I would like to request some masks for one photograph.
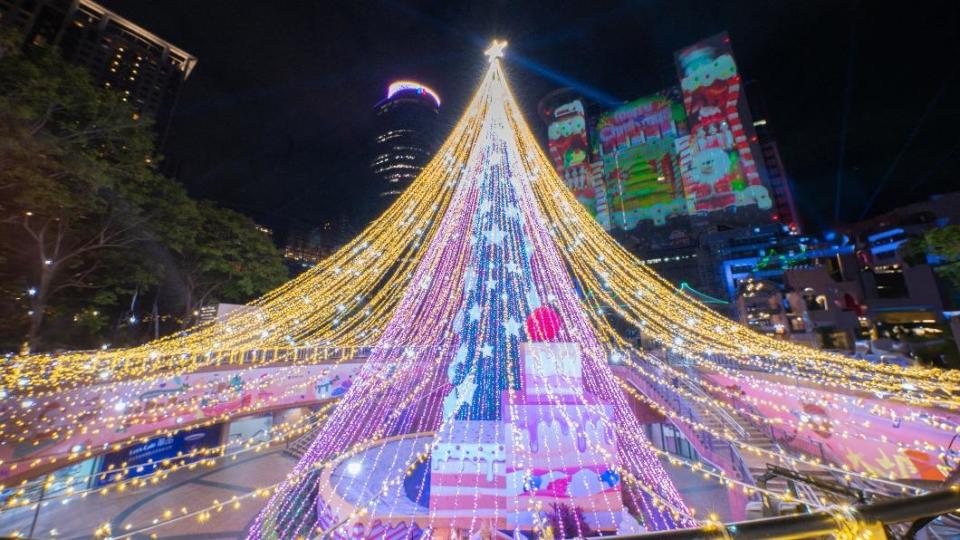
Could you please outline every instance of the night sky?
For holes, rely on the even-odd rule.
[[[563,85],[624,101],[636,99],[678,82],[672,52],[718,32],[728,30],[742,77],[757,80],[808,230],[826,229],[836,222],[835,196],[838,179],[843,187],[838,219],[848,221],[936,193],[960,189],[960,3],[955,2],[855,2],[836,0],[721,2],[671,0],[620,2],[485,2],[453,1],[419,2],[211,0],[100,0],[110,8],[197,56],[200,62],[183,89],[165,154],[193,195],[221,202],[278,229],[346,220],[361,229],[368,201],[375,197],[367,167],[367,144],[372,135],[372,109],[391,80],[410,77],[432,87],[441,95],[444,126],[453,126],[486,66],[482,52],[492,37],[509,39],[506,62],[509,79],[536,132],[545,130],[535,111],[540,97]]]

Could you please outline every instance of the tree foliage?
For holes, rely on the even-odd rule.
[[[932,257],[934,269],[944,280],[948,282],[955,291],[960,291],[960,225],[955,224],[927,230],[922,237],[915,239],[908,243],[906,249],[907,255],[925,254],[928,258]]]
[[[116,93],[96,86],[82,68],[68,64],[54,48],[18,49],[18,37],[7,32],[0,35],[0,284],[0,333],[7,348],[23,338],[34,347],[81,346],[116,335],[121,321],[136,322],[137,301],[150,295],[170,312],[192,312],[201,301],[219,298],[243,302],[279,283],[285,277],[279,253],[247,217],[190,199],[182,185],[159,173],[150,119],[143,119]],[[164,289],[189,291],[187,295],[163,294]]]
[[[283,282],[288,277],[288,270],[279,257],[276,249],[267,236],[259,230],[251,219],[239,213],[205,202],[200,204],[200,225],[192,242],[187,243],[178,256],[177,266],[184,296],[184,324],[189,322],[195,309],[205,304],[212,298],[230,302],[241,302],[259,293],[270,289]]]

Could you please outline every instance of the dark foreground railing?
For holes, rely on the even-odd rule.
[[[876,527],[901,523],[913,523],[945,514],[960,510],[960,489],[954,488],[908,498],[892,499],[868,505],[853,506],[848,509],[835,508],[830,511],[820,511],[812,513],[753,520],[715,526],[609,537],[620,540],[701,540],[727,538],[739,540],[758,540],[763,539],[796,540],[827,535],[837,532],[843,525],[858,524],[864,527]],[[912,532],[920,527],[911,527]]]

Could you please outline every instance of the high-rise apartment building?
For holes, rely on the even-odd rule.
[[[0,0],[0,24],[14,28],[24,35],[24,46],[57,46],[68,61],[85,67],[96,83],[117,92],[137,110],[137,114],[155,118],[158,137],[158,146],[162,146],[169,129],[171,117],[182,85],[198,62],[194,56],[119,15],[90,0]]]

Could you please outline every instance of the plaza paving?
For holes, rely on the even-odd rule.
[[[59,538],[75,540],[91,538],[95,528],[109,521],[113,537],[121,536],[125,530],[139,530],[169,510],[176,515],[185,507],[190,511],[209,506],[215,498],[222,502],[250,493],[258,487],[274,484],[282,479],[295,463],[295,459],[278,448],[264,453],[247,455],[214,467],[199,467],[193,470],[177,471],[158,486],[72,499],[65,505],[60,498],[45,502],[38,517],[32,538]],[[243,499],[239,509],[227,508],[221,513],[211,513],[210,519],[204,522],[190,517],[132,537],[139,539],[155,538],[173,540],[212,540],[245,538],[247,529],[266,499],[257,497]],[[698,474],[663,463],[684,499],[704,517],[711,512],[716,512],[721,519],[729,519],[729,508],[726,489],[714,482],[706,482]],[[27,535],[34,516],[34,508],[26,508],[0,514],[0,535]]]
[[[294,458],[277,449],[263,453],[247,455],[214,467],[199,467],[194,470],[177,471],[158,486],[126,491],[122,493],[112,492],[105,496],[91,495],[86,498],[75,498],[64,505],[61,498],[46,502],[41,509],[33,537],[74,539],[91,538],[94,530],[105,522],[111,523],[112,536],[120,536],[129,524],[133,531],[149,524],[169,509],[175,515],[185,507],[190,511],[209,506],[213,500],[228,501],[233,497],[251,493],[254,489],[280,481],[296,462]],[[221,513],[212,513],[210,520],[201,523],[194,516],[133,537],[145,538],[184,539],[209,540],[243,538],[248,527],[265,501],[261,498],[251,497],[242,501],[239,509],[227,508]],[[31,508],[0,514],[0,535],[9,535],[16,530],[23,537],[28,533],[35,511]]]

